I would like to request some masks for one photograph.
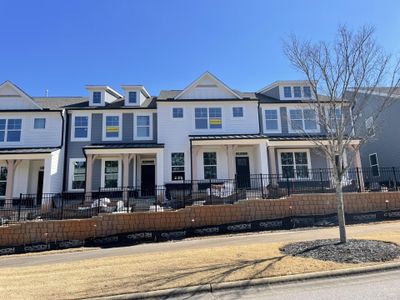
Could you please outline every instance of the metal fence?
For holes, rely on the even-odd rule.
[[[292,194],[329,193],[335,192],[335,186],[334,173],[332,169],[288,169],[285,174],[252,174],[248,176],[237,176],[233,179],[216,179],[181,181],[144,189],[140,187],[101,188],[90,193],[32,194],[21,194],[19,198],[8,201],[4,199],[0,201],[0,225],[38,219],[50,219],[57,220],[64,219],[89,218],[102,213],[140,212],[173,210],[195,205],[207,205],[232,204],[238,201],[253,199],[276,199],[288,196]],[[397,191],[400,186],[400,168],[392,167],[388,168],[359,168],[349,169],[344,177],[343,192],[376,192]]]

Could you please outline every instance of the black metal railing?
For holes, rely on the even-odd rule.
[[[137,212],[174,210],[195,205],[213,205],[232,204],[236,202],[251,199],[275,199],[289,196],[293,194],[326,193],[334,193],[336,189],[333,169],[287,169],[285,174],[252,174],[248,176],[237,176],[233,179],[221,179],[191,180],[169,183],[162,186],[100,188],[89,193],[66,193],[22,194],[17,199],[0,199],[0,225],[32,220],[52,219],[56,220],[65,219],[88,218],[104,213]],[[342,188],[344,192],[377,192],[398,191],[400,187],[400,167],[392,167],[388,168],[353,168],[348,170],[344,176]]]

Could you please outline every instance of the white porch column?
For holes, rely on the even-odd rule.
[[[156,185],[160,186],[164,185],[164,153],[163,149],[159,150],[158,150],[156,154]]]
[[[260,173],[263,174],[267,174],[269,173],[268,162],[267,151],[267,147],[266,142],[261,142],[259,145],[259,153],[260,169]]]
[[[6,186],[5,201],[5,205],[6,207],[10,206],[11,208],[12,204],[13,196],[14,182],[15,174],[15,170],[17,166],[20,162],[22,160],[6,160],[7,166],[7,179]]]
[[[275,147],[272,147],[268,146],[268,151],[269,169],[269,174],[272,174],[271,179],[272,183],[276,184],[275,183],[277,182],[277,175],[276,162],[277,164],[275,152]]]
[[[122,185],[123,189],[123,200],[126,201],[128,200],[128,189],[127,189],[129,185],[129,166],[131,157],[130,154],[124,154],[122,155],[123,171]]]
[[[192,146],[192,157],[191,176],[191,180],[197,180],[197,174],[198,170],[197,161],[199,149],[197,146]],[[198,191],[198,184],[197,182],[193,182],[192,185],[192,190],[194,191]]]
[[[227,150],[227,154],[228,168],[228,179],[235,179],[236,172],[235,159],[235,154],[237,147],[236,145],[228,145],[226,146]]]
[[[52,171],[52,158],[50,154],[50,157],[45,158],[44,160],[44,164],[43,185],[43,193],[51,193],[51,189]],[[51,208],[51,197],[45,197],[42,199],[42,203],[41,208],[43,212],[48,212]]]
[[[86,178],[85,182],[86,186],[85,187],[85,194],[90,197],[92,192],[92,180],[93,168],[93,164],[95,159],[95,155],[91,154],[87,154],[86,157]]]

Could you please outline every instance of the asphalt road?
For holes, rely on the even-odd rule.
[[[147,253],[154,253],[185,250],[192,249],[201,249],[213,247],[243,245],[270,242],[276,242],[280,243],[329,238],[338,238],[338,230],[336,226],[331,228],[307,229],[285,231],[263,232],[250,233],[246,234],[227,235],[199,238],[193,238],[174,242],[154,243],[123,247],[89,249],[81,251],[55,251],[32,254],[26,254],[6,256],[0,257],[0,268],[11,267],[20,267],[62,263],[107,257],[111,257]],[[373,224],[365,224],[348,226],[348,234],[349,238],[356,235],[363,235],[381,233],[400,230],[400,221],[393,222],[385,222]]]
[[[359,300],[375,299],[379,300],[394,299],[400,299],[400,271],[390,271],[371,274],[317,280],[303,282],[268,286],[270,287],[256,287],[244,289],[221,291],[212,293],[195,295],[190,295],[169,299],[214,300],[219,299],[223,300],[240,299],[260,299],[267,300],[271,299],[278,300],[310,300],[317,299],[340,300],[344,299]]]

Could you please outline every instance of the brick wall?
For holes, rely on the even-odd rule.
[[[331,214],[336,212],[335,194],[310,194],[308,195],[293,195],[286,199],[274,200],[253,200],[243,201],[233,205],[197,206],[188,207],[180,210],[168,212],[149,212],[125,214],[105,214],[91,219],[29,222],[0,227],[0,246],[13,246],[29,244],[37,242],[47,242],[69,240],[83,240],[95,237],[103,237],[123,233],[150,231],[164,231],[206,226],[280,218],[294,216],[303,216]],[[400,209],[400,192],[389,192],[385,193],[345,193],[345,208],[347,213],[362,213],[392,209]]]

